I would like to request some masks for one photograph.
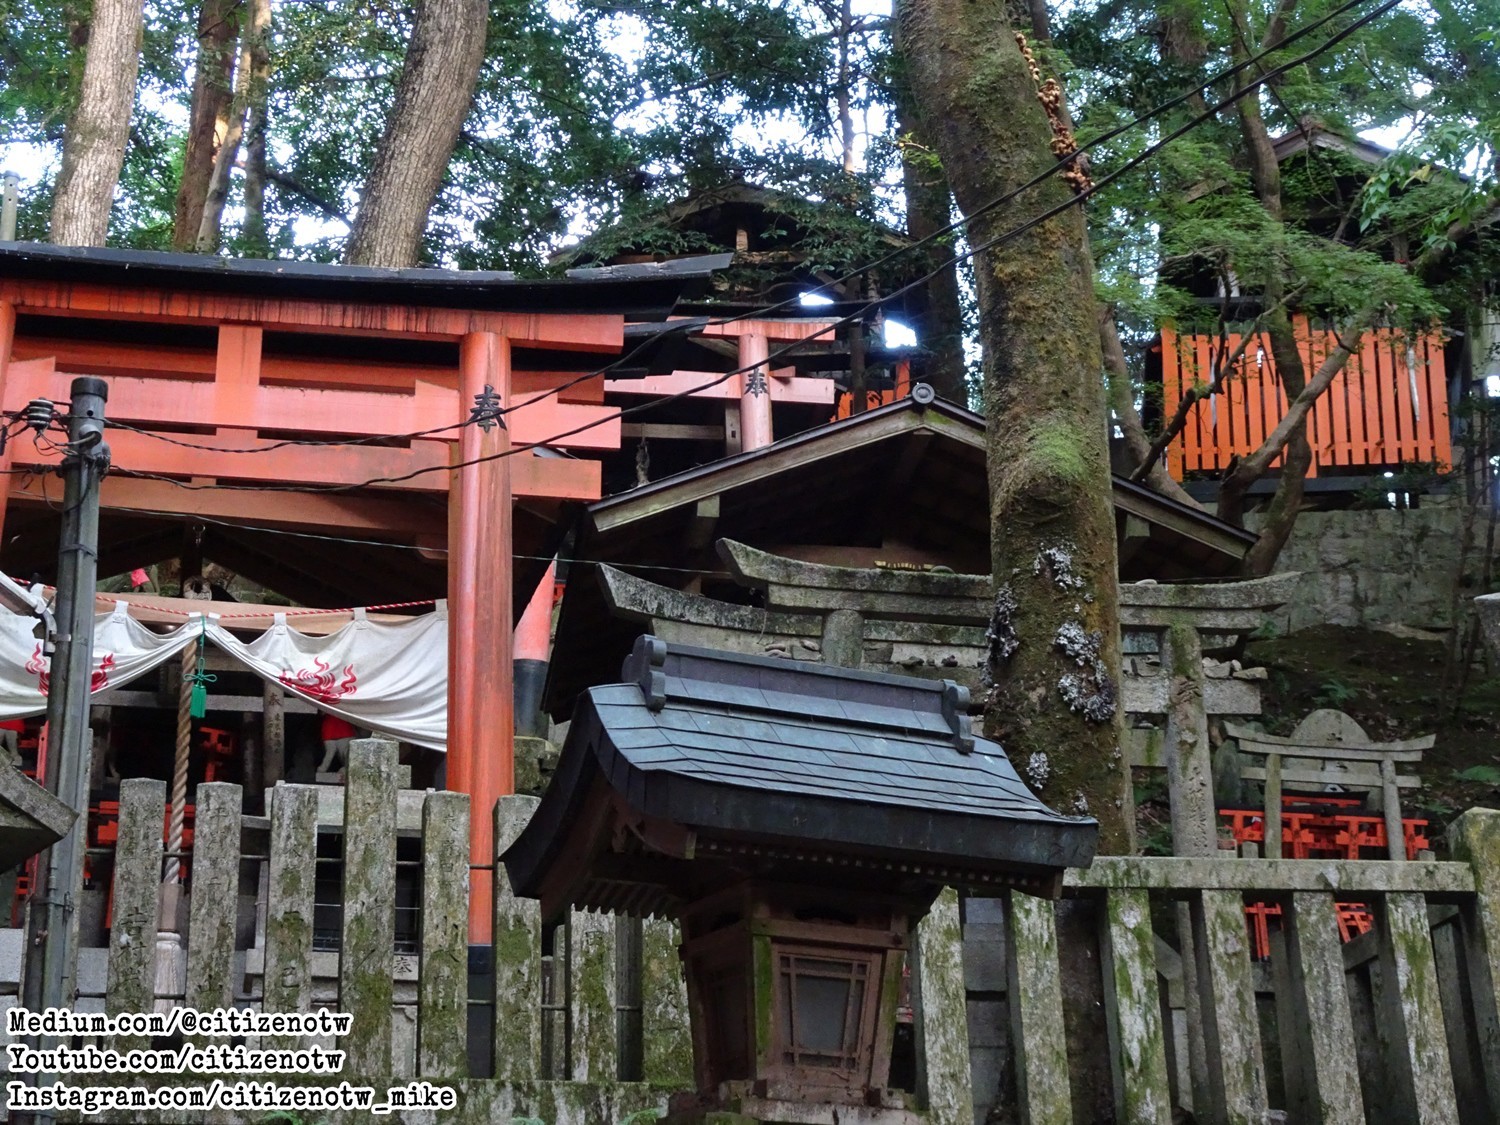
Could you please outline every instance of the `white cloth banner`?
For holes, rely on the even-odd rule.
[[[247,644],[238,640],[211,619],[206,629],[211,640],[266,679],[359,726],[434,750],[446,749],[448,623],[445,603],[439,603],[436,612],[393,624],[368,622],[363,610],[356,610],[354,620],[333,634],[314,636],[291,629],[284,615],[277,614],[272,628]]]
[[[197,637],[200,627],[195,620],[164,634],[155,633],[128,616],[126,603],[116,602],[112,611],[95,616],[92,691],[96,692],[123,685],[155,668]],[[38,621],[33,617],[9,613],[0,615],[0,719],[14,719],[45,713],[50,682],[50,657],[43,653],[43,642],[36,636]]]
[[[436,612],[394,624],[370,622],[360,609],[350,623],[332,634],[317,636],[301,633],[289,626],[285,615],[275,615],[273,627],[248,643],[238,640],[208,613],[206,622],[194,618],[166,633],[154,633],[129,616],[127,603],[116,602],[112,611],[95,617],[93,692],[120,687],[155,668],[203,635],[265,679],[358,726],[439,751],[446,748],[448,623],[445,603],[439,602]],[[34,617],[0,613],[0,720],[27,717],[45,712],[51,660],[43,653]]]

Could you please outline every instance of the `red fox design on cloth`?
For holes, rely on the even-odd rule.
[[[329,663],[313,658],[316,670],[302,669],[295,672],[289,671],[280,674],[280,682],[287,687],[322,702],[332,703],[343,697],[354,694],[357,689],[357,678],[352,663],[343,669],[343,679],[336,682],[337,674],[331,671]]]
[[[45,696],[49,694],[50,679],[49,662],[42,654],[42,644],[38,642],[31,658],[24,667],[27,671],[36,675],[40,693]],[[90,689],[91,693],[101,691],[109,681],[109,671],[114,667],[115,657],[113,653],[105,653],[91,676]]]

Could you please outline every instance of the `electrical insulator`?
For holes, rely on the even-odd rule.
[[[56,406],[52,401],[38,398],[28,403],[22,413],[22,419],[39,435],[43,434],[52,424],[57,416]]]

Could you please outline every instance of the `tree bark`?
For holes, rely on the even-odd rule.
[[[268,125],[268,95],[270,74],[271,14],[270,0],[252,0],[253,12],[252,22],[262,28],[262,32],[251,44],[250,62],[251,66],[245,142],[246,153],[243,188],[245,218],[243,232],[247,252],[254,256],[269,257],[270,251],[265,222],[264,196],[267,177],[266,136]]]
[[[223,211],[230,191],[232,171],[238,159],[245,130],[246,118],[252,104],[258,100],[264,107],[265,93],[263,83],[268,71],[271,11],[269,0],[252,0],[240,43],[239,59],[235,74],[233,95],[226,132],[216,155],[201,214],[195,247],[199,253],[215,253],[220,243]]]
[[[1135,389],[1113,313],[1110,309],[1101,309],[1099,320],[1100,341],[1111,409],[1124,437],[1126,447],[1135,463],[1140,466],[1149,464],[1143,478],[1137,477],[1150,488],[1172,499],[1195,508],[1202,508],[1169,474],[1160,457],[1153,455],[1153,442],[1147,437],[1143,423],[1135,404]]]
[[[421,0],[394,105],[364,191],[345,255],[350,264],[408,268],[417,264],[427,218],[469,107],[484,51],[487,16],[485,0]]]
[[[963,348],[963,325],[957,266],[951,259],[954,248],[951,238],[935,240],[922,260],[924,268],[937,270],[926,285],[913,294],[918,313],[912,326],[926,354],[926,379],[938,396],[962,406],[968,407],[967,366]],[[936,159],[921,159],[931,150],[927,137],[912,106],[909,91],[898,88],[894,97],[902,136],[902,168],[908,236],[917,241],[933,238],[950,224],[951,194]]]
[[[1128,771],[1120,750],[1117,556],[1106,439],[1107,411],[1090,259],[1082,214],[1072,209],[1006,244],[978,254],[975,263],[984,374],[992,554],[997,596],[991,625],[986,730],[1001,741],[1028,783],[1056,808],[1098,818],[1103,852],[1130,851]],[[1056,176],[1018,200],[978,215],[980,207],[1054,165],[1049,124],[1000,0],[905,0],[899,5],[898,46],[906,58],[915,101],[940,155],[959,207],[973,217],[970,240],[981,245],[1068,197],[1068,188]]]
[[[231,89],[235,42],[244,0],[204,0],[199,12],[198,45],[182,171],[174,211],[172,248],[181,251],[193,249],[196,241],[217,150],[226,131],[232,94]]]
[[[101,245],[105,244],[113,195],[122,168],[131,114],[134,104],[142,36],[143,0],[95,0],[78,103],[65,133],[61,167],[55,190],[50,223],[50,241],[60,245]]]
[[[1293,528],[1305,494],[1305,481],[1313,461],[1304,411],[1295,420],[1285,440],[1278,484],[1255,543],[1244,559],[1240,569],[1248,578],[1269,575]],[[1284,305],[1285,278],[1275,267],[1267,275],[1263,290],[1265,329],[1277,371],[1290,406],[1308,387],[1307,375],[1291,319]],[[1259,91],[1253,91],[1237,99],[1236,110],[1249,159],[1252,183],[1262,207],[1277,223],[1283,220],[1279,165],[1259,107]],[[1230,522],[1241,523],[1246,492],[1270,459],[1253,456],[1230,472],[1220,487],[1219,515]],[[1242,35],[1236,37],[1235,61],[1244,62],[1250,49]],[[1261,462],[1262,468],[1252,476],[1249,470],[1253,462]]]

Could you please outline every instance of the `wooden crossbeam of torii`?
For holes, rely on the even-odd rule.
[[[607,393],[650,396],[679,395],[725,401],[726,411],[726,436],[730,454],[763,447],[773,443],[772,404],[782,402],[832,406],[836,390],[832,380],[797,376],[793,367],[771,368],[772,344],[785,344],[819,339],[833,341],[836,322],[804,319],[744,319],[722,324],[709,323],[696,330],[700,336],[738,340],[738,367],[746,369],[725,379],[723,373],[683,370],[635,379],[607,379],[603,387]]]

